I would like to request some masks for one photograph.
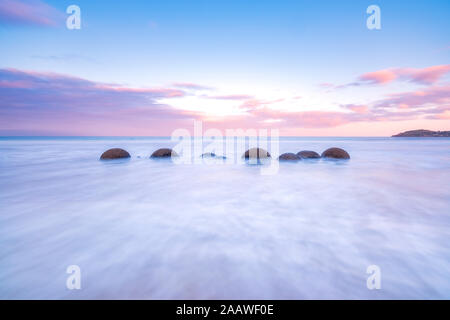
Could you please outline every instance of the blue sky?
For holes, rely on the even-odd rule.
[[[233,80],[240,77],[251,80],[264,76],[270,84],[277,81],[298,81],[302,83],[333,81],[344,81],[372,69],[376,70],[394,66],[427,67],[432,59],[436,65],[448,63],[449,51],[444,49],[450,42],[448,34],[450,5],[449,1],[378,1],[382,14],[382,29],[375,31],[366,29],[366,7],[373,3],[369,1],[298,1],[46,1],[63,13],[68,5],[75,3],[82,9],[82,30],[69,31],[64,28],[1,28],[1,37],[4,49],[1,54],[1,66],[31,69],[47,69],[102,81],[112,80],[137,85],[159,84],[165,81],[219,82],[223,78]],[[32,56],[71,56],[63,61],[43,61]],[[327,67],[327,78],[322,74]]]
[[[396,82],[386,86],[356,87],[324,93],[320,84],[328,83],[337,86],[353,82],[365,73],[392,68],[413,68],[418,70],[434,66],[448,65],[450,53],[450,1],[185,1],[36,1],[21,1],[38,7],[44,3],[55,9],[52,15],[55,26],[0,21],[0,68],[63,74],[99,82],[140,88],[169,87],[175,83],[186,82],[215,88],[215,95],[246,94],[260,100],[269,101],[297,96],[304,98],[297,106],[290,102],[284,105],[273,106],[273,110],[308,111],[337,111],[341,104],[371,104],[383,95],[417,89],[412,82]],[[204,101],[199,93],[186,95],[186,99],[169,102],[163,99],[159,101],[176,109],[208,113],[219,116],[239,115],[240,104],[229,105],[231,101]],[[65,26],[65,10],[71,3],[81,7],[81,30],[68,30]],[[366,7],[376,3],[381,9],[381,30],[367,30],[366,25]],[[446,81],[449,75],[443,74],[439,81]],[[445,124],[435,122],[440,127]]]

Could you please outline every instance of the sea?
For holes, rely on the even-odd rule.
[[[0,137],[0,299],[450,299],[450,138],[281,137],[276,145],[268,142],[267,150],[272,153],[271,161],[252,163],[242,160],[238,142],[231,148],[215,149],[215,154],[226,156],[227,160],[202,158],[196,150],[179,154],[182,161],[150,159],[150,155],[159,148],[176,148],[180,142],[167,137]],[[279,153],[307,150],[321,152],[330,147],[344,148],[350,155],[350,160],[304,160],[296,162],[277,162]],[[132,156],[128,159],[101,161],[100,156],[105,150],[116,147],[126,149]]]

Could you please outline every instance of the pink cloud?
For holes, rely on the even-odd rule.
[[[172,86],[175,87],[183,89],[198,90],[212,90],[213,88],[211,87],[193,83],[189,82],[175,82],[177,83],[173,83]]]
[[[186,94],[182,90],[169,88],[136,88],[95,82],[75,77],[51,73],[22,71],[14,69],[0,69],[0,128],[2,132],[14,130],[45,132],[52,132],[84,135],[89,134],[110,135],[121,134],[127,130],[131,133],[152,134],[158,129],[164,134],[169,133],[174,127],[199,116],[195,113],[178,110],[160,102],[161,99],[182,97]]]
[[[382,84],[388,83],[392,81],[397,78],[398,75],[397,75],[395,71],[387,69],[388,70],[383,70],[372,72],[366,73],[362,75],[358,78],[362,81],[367,81],[371,83]]]
[[[124,87],[120,87],[109,85],[105,85],[101,84],[103,85],[95,85],[96,88],[101,89],[114,91],[118,92],[131,93],[154,94],[159,96],[168,98],[181,97],[185,96],[185,93],[182,91],[177,89],[165,88],[136,88]]]
[[[10,81],[4,80],[0,80],[0,88],[4,88],[19,89],[19,88],[24,89],[30,89],[34,86],[28,81],[16,81],[14,80]]]
[[[172,98],[181,98],[187,94],[182,90],[170,88],[138,88],[121,86],[116,84],[95,82],[75,77],[52,73],[24,71],[13,69],[0,69],[0,132],[20,132],[85,135],[170,135],[175,128],[192,128],[192,119],[204,120],[205,127],[222,129],[233,128],[277,128],[283,130],[297,130],[301,128],[333,128],[361,122],[388,122],[420,119],[439,120],[448,120],[450,109],[450,86],[431,86],[421,90],[391,94],[382,99],[364,104],[352,104],[342,105],[346,112],[332,111],[308,111],[294,112],[270,109],[270,105],[285,100],[281,99],[266,100],[256,99],[243,100],[241,107],[245,113],[237,116],[219,117],[212,117],[202,113],[176,109],[160,101]]]
[[[97,93],[126,93],[147,96],[155,98],[168,98],[181,97],[185,95],[184,91],[178,89],[166,88],[139,88],[122,86],[115,84],[93,82],[88,80],[67,75],[48,72],[25,71],[12,68],[0,69],[0,88],[20,88],[48,90],[60,90],[61,94],[66,93],[70,94],[73,89],[81,91],[91,91]]]
[[[428,117],[434,119],[446,120],[450,120],[450,107],[448,110],[442,111],[442,112],[437,114],[433,117]]]
[[[415,91],[390,94],[385,98],[378,101],[374,103],[374,108],[391,108],[410,109],[423,108],[429,106],[437,106],[446,104],[450,104],[450,85],[443,85],[441,86],[432,86],[422,90]]]
[[[370,112],[369,111],[369,107],[366,105],[362,105],[346,104],[341,106],[352,111],[358,113],[362,114]]]
[[[210,99],[225,100],[244,100],[253,99],[254,97],[250,95],[240,94],[236,94],[232,95],[211,96],[206,97]]]
[[[338,112],[314,111],[308,111],[304,112],[300,112],[293,114],[284,114],[285,119],[289,122],[295,126],[299,126],[307,128],[315,128],[334,127],[342,125],[348,123],[352,121],[352,117],[344,113]]]
[[[321,84],[320,82],[319,87],[326,88],[333,88],[335,85],[331,83],[325,82],[322,83]]]
[[[39,0],[2,0],[0,3],[0,24],[23,25],[50,26],[56,26],[59,20],[62,22],[63,13]]]
[[[366,85],[369,84],[382,85],[390,83],[396,80],[401,80],[413,82],[420,84],[429,85],[435,84],[437,82],[448,73],[450,72],[450,65],[439,65],[423,68],[392,68],[365,73],[358,78],[358,81],[342,85],[334,86],[336,88],[344,88],[354,86]],[[328,84],[327,85],[328,88],[333,87]]]
[[[272,104],[273,104],[284,101],[285,100],[284,98],[280,98],[280,99],[269,100],[253,99],[248,100],[241,104],[240,108],[244,109],[251,110]]]
[[[436,65],[438,66],[433,66],[421,69],[402,69],[398,70],[398,73],[411,81],[423,84],[434,84],[442,77],[450,71],[450,65]]]

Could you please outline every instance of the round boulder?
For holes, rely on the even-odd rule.
[[[281,155],[280,155],[278,159],[278,160],[283,161],[297,161],[301,160],[301,157],[296,154],[292,153],[285,153]]]
[[[322,157],[325,158],[344,159],[350,159],[350,155],[344,150],[339,148],[329,148],[322,153]]]
[[[157,150],[152,153],[151,158],[164,158],[173,157],[177,157],[178,155],[176,152],[171,149],[167,148],[162,148]]]
[[[100,159],[103,160],[108,160],[126,158],[130,158],[130,154],[126,151],[122,149],[118,148],[114,148],[106,151],[101,155]]]
[[[257,159],[268,158],[272,156],[265,150],[261,148],[252,148],[248,150],[247,150],[242,157],[246,159]]]
[[[315,159],[320,158],[320,156],[317,152],[313,151],[304,150],[297,153],[297,155],[303,159]]]

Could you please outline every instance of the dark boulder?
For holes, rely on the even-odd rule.
[[[118,148],[114,148],[106,151],[101,155],[100,159],[103,160],[108,160],[126,158],[130,158],[130,154],[126,151],[122,149]]]
[[[162,148],[157,150],[152,153],[151,158],[164,158],[173,157],[177,157],[178,155],[176,152],[171,149],[167,148]]]
[[[297,161],[301,160],[301,157],[296,154],[292,153],[285,153],[281,155],[280,155],[278,159],[278,160],[283,161]]]
[[[272,156],[265,150],[261,148],[251,148],[244,153],[242,157],[246,159],[257,159],[268,158]]]
[[[325,158],[344,159],[350,159],[350,155],[344,150],[339,148],[329,148],[322,153],[322,157]]]
[[[320,158],[320,156],[317,152],[313,151],[304,150],[297,153],[297,155],[303,159],[315,159]]]

